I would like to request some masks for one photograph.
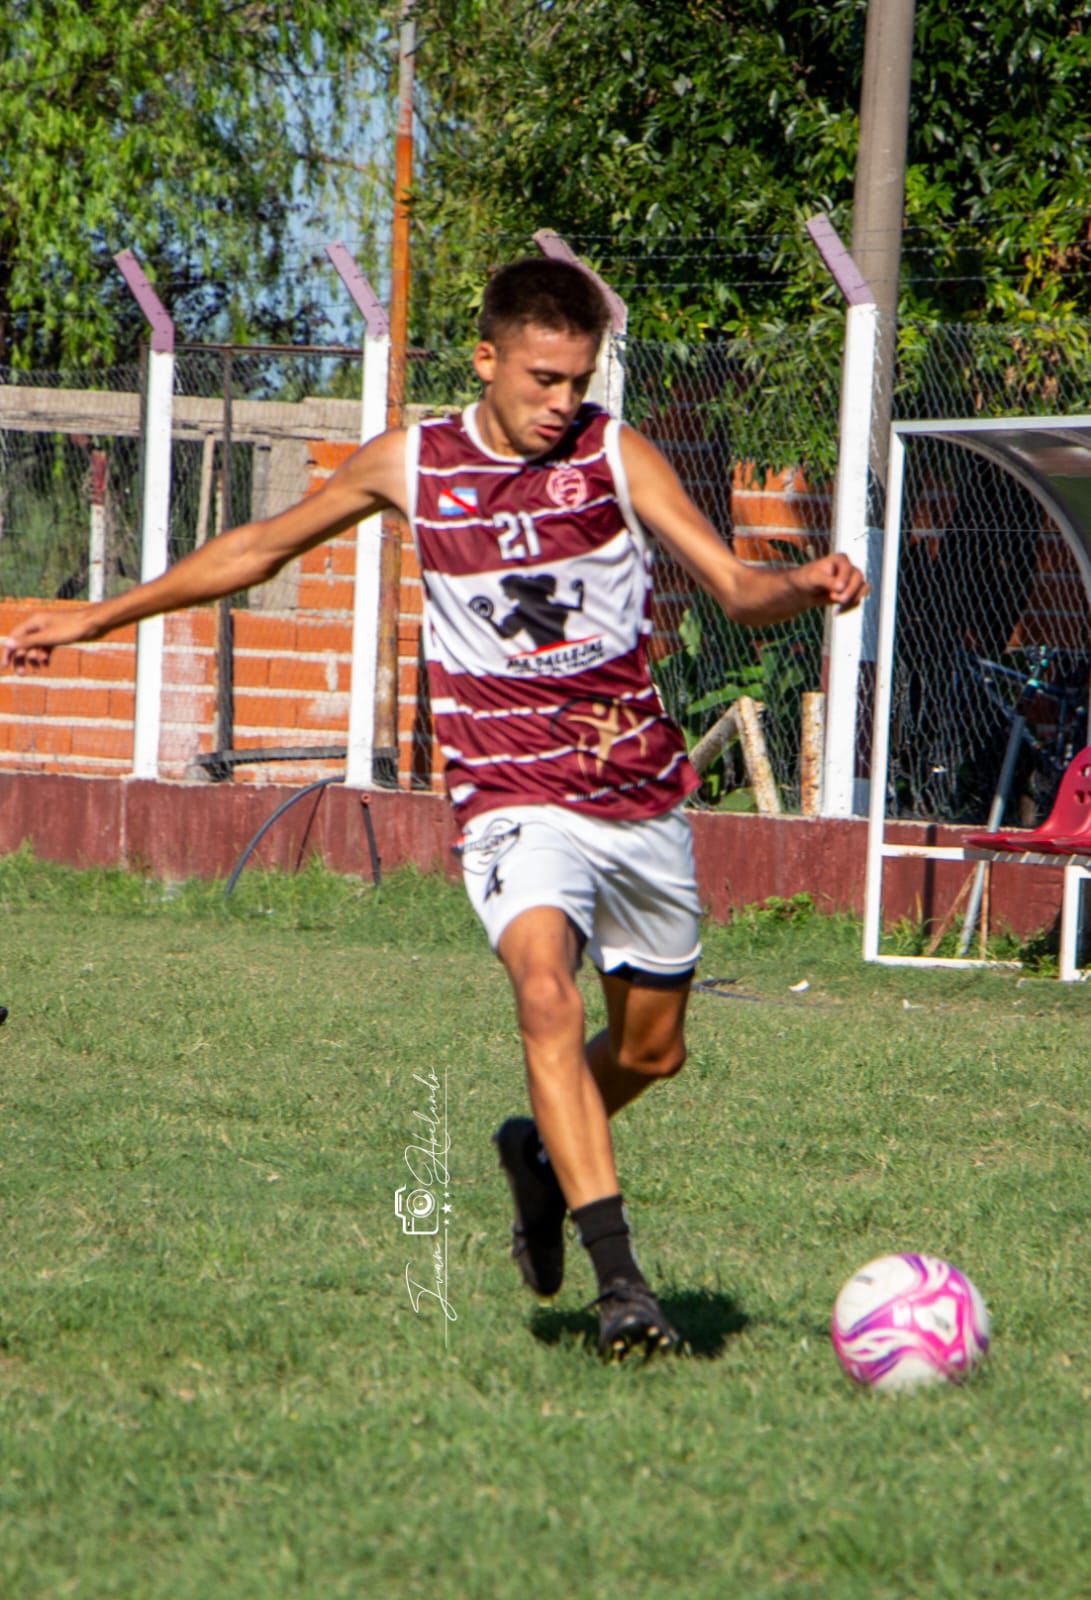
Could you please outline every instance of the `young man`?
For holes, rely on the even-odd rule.
[[[463,830],[459,846],[467,890],[513,986],[533,1118],[513,1117],[494,1136],[514,1201],[513,1254],[530,1289],[551,1297],[562,1283],[565,1215],[570,1213],[597,1276],[601,1350],[608,1356],[670,1347],[677,1339],[634,1259],[613,1156],[608,1119],[655,1081],[674,1075],[684,1062],[683,1015],[699,949],[697,900],[688,823],[680,807],[697,782],[679,732],[664,714],[645,659],[650,580],[649,529],[731,618],[764,625],[817,605],[855,606],[863,591],[863,576],[841,555],[781,571],[746,567],[733,556],[652,443],[584,400],[609,315],[593,278],[567,263],[526,258],[497,272],[486,288],[474,363],[482,398],[459,416],[386,432],[354,453],[317,493],[276,516],[227,531],[149,583],[82,610],[31,615],[6,642],[1,661],[19,672],[43,667],[56,645],[97,638],[124,623],[225,596],[271,577],[291,558],[377,511],[395,509],[409,518],[423,571],[431,703],[452,803]],[[608,1027],[587,1041],[576,974],[584,951],[601,973]]]

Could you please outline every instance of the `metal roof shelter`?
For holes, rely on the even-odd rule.
[[[1070,981],[1087,975],[1076,966],[1081,887],[1091,876],[1091,856],[1072,857],[992,852],[963,846],[909,846],[885,842],[885,831],[899,557],[902,541],[906,441],[914,436],[946,441],[983,456],[1017,480],[1042,505],[1069,546],[1091,602],[1091,415],[1049,418],[1037,417],[898,422],[892,426],[880,599],[870,794],[863,958],[888,964],[980,965],[984,962],[958,957],[879,955],[883,860],[893,856],[986,862],[997,859],[1064,868],[1060,963],[1060,978]]]

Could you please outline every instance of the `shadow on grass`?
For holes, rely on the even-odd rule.
[[[729,1337],[740,1333],[751,1320],[731,1296],[721,1292],[702,1289],[666,1290],[657,1296],[666,1316],[684,1340],[689,1355],[701,1359],[714,1359],[722,1354]],[[593,1309],[563,1311],[541,1306],[531,1315],[530,1328],[533,1336],[548,1346],[577,1339],[592,1349],[597,1349],[598,1319]]]

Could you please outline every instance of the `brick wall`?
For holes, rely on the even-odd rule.
[[[275,582],[296,602],[288,609],[237,610],[233,613],[235,748],[345,746],[348,730],[355,539],[352,533],[308,551]],[[50,671],[41,677],[0,679],[0,767],[25,771],[120,777],[131,769],[136,630],[129,627],[100,643],[56,651]],[[175,780],[204,776],[193,760],[216,749],[216,612],[211,606],[166,618],[160,755],[162,777]],[[730,478],[730,533],[736,553],[744,560],[777,561],[790,545],[809,557],[825,549],[832,507],[829,485],[811,485],[798,467],[762,473],[751,462],[737,462]],[[397,693],[399,783],[403,788],[440,788],[441,763],[432,735],[421,665],[422,587],[419,566],[404,523],[390,517],[383,536],[401,541]],[[1085,612],[1082,583],[1064,541],[1053,534],[1040,539],[1034,590],[1023,621],[1032,633],[1060,612]],[[677,626],[692,594],[692,581],[668,557],[659,555],[651,648],[657,656],[677,647]],[[337,769],[337,762],[311,760],[239,766],[240,782],[299,785]],[[318,487],[355,447],[348,443],[312,442],[308,447],[308,492]],[[918,509],[911,537],[934,542],[945,504],[939,492]],[[6,631],[41,601],[0,601],[0,631]]]
[[[812,484],[799,466],[760,473],[752,461],[735,462],[731,479],[731,518],[734,553],[744,561],[779,562],[795,551],[810,559],[826,553],[832,521],[832,486],[824,483]]]
[[[33,771],[67,772],[78,775],[121,773],[131,767],[135,629],[125,629],[108,643],[56,650],[49,674],[38,677],[0,677],[0,759],[5,767]],[[34,601],[0,602],[0,632],[8,633],[17,620],[37,607]]]
[[[351,533],[307,552],[276,581],[280,594],[294,598],[292,608],[233,611],[234,748],[344,746],[348,729],[355,538]],[[130,627],[97,644],[58,650],[46,676],[0,679],[0,767],[25,771],[120,776],[131,770],[136,630]],[[194,757],[216,750],[216,611],[208,606],[165,618],[160,773],[172,781],[204,776]],[[438,789],[442,764],[431,730],[421,664],[422,585],[419,566],[405,524],[392,517],[384,525],[384,537],[401,540],[400,611],[398,629],[398,766],[401,786]],[[775,535],[808,542],[823,514],[823,496],[809,491],[798,473],[771,475],[759,482],[752,466],[741,464],[731,480],[736,547],[747,560],[776,558]],[[674,648],[676,625],[692,591],[691,581],[669,558],[660,558],[653,650]],[[301,785],[337,764],[311,760],[236,767],[240,782]],[[308,493],[316,489],[355,448],[349,443],[314,441],[308,445]],[[0,630],[5,632],[43,601],[0,601]]]
[[[135,673],[135,628],[129,627],[96,644],[58,649],[46,675],[0,678],[0,765],[8,769],[101,776],[122,775],[131,770]],[[241,748],[344,745],[347,737],[351,648],[351,617],[300,613],[280,616],[236,611],[234,666],[235,747]],[[201,777],[193,758],[215,749],[215,611],[206,607],[166,617],[160,761],[163,778]],[[313,762],[257,763],[235,769],[241,779],[253,783],[304,783],[316,774]],[[7,633],[19,618],[42,606],[40,601],[0,601],[0,631]],[[322,770],[336,770],[336,763],[322,763]]]
[[[305,552],[276,582],[295,602],[289,609],[233,610],[234,748],[346,746],[348,732],[355,538],[354,532]],[[131,770],[135,689],[136,629],[131,626],[98,643],[55,651],[49,671],[42,676],[0,679],[0,765],[8,770],[119,777]],[[205,777],[194,758],[216,750],[216,608],[204,607],[165,618],[160,768],[163,778],[177,780]],[[405,525],[389,518],[383,535],[403,541],[398,676],[399,778],[403,786],[437,788],[440,764],[427,717],[427,701],[419,671],[422,594],[419,568]],[[338,762],[309,760],[238,765],[234,771],[242,783],[299,785],[338,768]],[[308,493],[316,489],[355,447],[350,443],[315,441],[308,444]],[[45,605],[52,610],[76,603],[0,600],[0,632],[7,633],[18,619]]]

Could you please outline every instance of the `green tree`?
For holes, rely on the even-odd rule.
[[[362,6],[352,0],[91,0],[10,0],[0,11],[0,362],[36,365],[114,358],[130,349],[142,325],[111,260],[122,247],[135,249],[181,323],[207,330],[216,317],[226,333],[307,334],[309,306],[282,271],[293,227],[334,173],[352,173],[352,115],[366,75],[360,37],[382,40],[381,5]]]
[[[911,245],[920,240],[923,270],[908,256],[906,280],[910,309],[956,317],[983,313],[1007,316],[1030,308],[1039,313],[1086,315],[1091,308],[1087,242],[1091,219],[1088,182],[1091,171],[1091,106],[1086,93],[1091,62],[1091,4],[1086,0],[1001,0],[997,3],[958,4],[956,0],[919,0],[906,206]]]
[[[422,337],[461,316],[482,268],[544,226],[558,229],[605,269],[631,302],[634,330],[648,336],[744,331],[756,321],[814,316],[835,297],[801,226],[819,208],[849,237],[867,0],[666,0],[419,0],[422,141],[415,219],[424,268],[419,305]],[[1091,306],[1086,271],[1088,138],[1091,110],[1084,93],[1091,50],[1088,0],[918,0],[906,209],[904,309],[958,317],[1004,312],[1023,304],[1054,311]]]

